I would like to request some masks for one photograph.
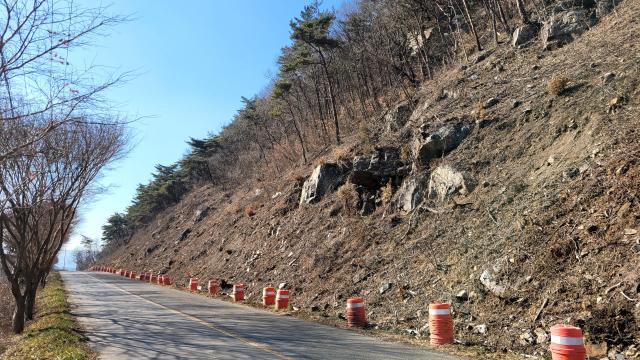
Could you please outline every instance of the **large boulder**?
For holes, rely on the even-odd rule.
[[[552,15],[543,25],[541,33],[543,48],[549,50],[559,47],[572,41],[577,36],[582,34],[595,24],[595,19],[592,15],[592,12],[587,10],[571,10]]]
[[[423,173],[405,179],[396,193],[394,200],[394,205],[398,210],[408,212],[414,210],[422,202],[427,186],[427,175]]]
[[[443,165],[435,169],[431,174],[429,182],[428,193],[430,198],[436,198],[441,201],[454,194],[467,194],[471,192],[475,189],[476,183],[469,173],[457,169],[448,165]]]
[[[410,101],[404,101],[394,107],[385,114],[384,118],[385,128],[387,132],[394,132],[400,130],[407,122],[412,113],[413,108]]]
[[[539,29],[538,27],[532,24],[526,24],[526,25],[516,28],[513,33],[512,40],[512,46],[517,47],[525,44],[535,38],[537,33]]]
[[[444,156],[459,145],[468,135],[471,131],[471,127],[463,123],[450,123],[438,129],[435,133],[429,134],[422,132],[414,141],[412,145],[412,151],[416,164],[420,166],[426,166],[432,159]]]
[[[376,189],[382,186],[388,182],[391,177],[402,177],[408,173],[409,168],[404,166],[400,158],[400,151],[396,148],[386,147],[384,148],[377,148],[372,154],[356,156],[353,161],[353,168],[349,179],[351,183],[362,186],[368,189]]]
[[[300,200],[300,204],[306,204],[319,201],[323,196],[337,189],[340,185],[344,183],[344,171],[342,167],[336,164],[330,163],[325,163],[316,167],[310,177],[304,182],[301,193]]]

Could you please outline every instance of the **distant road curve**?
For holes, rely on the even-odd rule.
[[[87,272],[62,272],[73,314],[78,318],[93,346],[102,359],[351,359],[408,359],[453,360],[457,357],[410,346],[387,342],[350,331],[327,326],[286,316],[281,316],[249,307],[226,302],[127,279],[110,274]]]

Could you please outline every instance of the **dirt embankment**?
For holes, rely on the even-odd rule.
[[[373,122],[366,137],[377,146],[396,146],[404,154],[421,131],[432,133],[446,124],[461,123],[472,129],[456,149],[422,167],[414,167],[410,176],[429,176],[445,164],[463,170],[476,186],[441,198],[426,198],[408,213],[386,203],[384,186],[377,191],[374,212],[362,217],[350,207],[348,190],[333,191],[314,204],[298,205],[303,182],[310,176],[313,166],[303,166],[277,180],[256,184],[254,188],[225,191],[207,185],[190,193],[181,203],[163,213],[106,261],[117,266],[168,273],[177,284],[184,285],[190,276],[246,282],[249,299],[258,300],[262,286],[287,282],[292,291],[292,305],[315,316],[337,320],[349,295],[360,295],[368,298],[368,318],[378,329],[402,332],[409,337],[424,336],[427,305],[436,301],[450,302],[455,310],[456,338],[492,350],[547,355],[549,326],[565,321],[583,327],[589,342],[607,352],[634,355],[634,347],[640,347],[640,55],[640,2],[627,1],[590,31],[572,43],[554,51],[542,51],[537,44],[520,50],[504,45],[485,54],[485,58],[447,72],[423,88],[407,124],[397,131],[390,131],[384,122]],[[322,161],[342,162],[371,152],[371,144],[363,145],[361,134],[323,156]],[[566,80],[558,96],[548,87],[553,78]],[[398,194],[400,183],[393,183],[390,190]],[[401,161],[411,163],[413,155],[403,155]]]

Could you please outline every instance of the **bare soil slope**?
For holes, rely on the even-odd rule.
[[[542,51],[537,43],[519,51],[504,44],[477,62],[449,71],[423,88],[407,129],[428,128],[431,132],[446,122],[461,121],[473,126],[472,133],[453,151],[430,165],[429,170],[444,163],[468,170],[478,184],[474,191],[439,201],[432,198],[410,213],[396,213],[391,206],[379,206],[373,214],[362,217],[348,210],[337,191],[314,204],[298,206],[302,183],[314,167],[305,165],[281,178],[232,191],[206,186],[191,192],[184,200],[161,215],[106,261],[118,266],[168,273],[178,285],[185,285],[189,276],[246,282],[250,300],[259,301],[263,285],[287,282],[292,291],[292,305],[320,317],[337,318],[349,296],[362,295],[368,300],[368,319],[381,329],[400,330],[415,329],[418,334],[427,322],[426,311],[429,302],[446,301],[454,304],[457,339],[494,350],[510,350],[530,354],[545,354],[548,343],[544,331],[557,322],[568,322],[582,326],[591,342],[624,352],[640,342],[640,1],[626,1],[594,28],[569,45],[553,51]],[[340,161],[366,151],[356,135],[349,143],[324,155],[323,161]],[[387,133],[373,127],[375,145],[404,144],[403,132]],[[565,75],[570,82],[560,95],[549,95],[548,82],[558,75]],[[502,291],[499,296],[479,280],[484,272]],[[498,103],[485,109],[479,106],[494,97]],[[391,283],[390,290],[380,291],[381,285]]]

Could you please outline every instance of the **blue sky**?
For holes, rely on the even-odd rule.
[[[200,138],[217,131],[230,120],[241,105],[240,96],[249,97],[261,91],[267,85],[269,76],[277,71],[275,62],[281,48],[289,43],[289,20],[298,14],[308,1],[296,0],[198,0],[185,1],[164,0],[115,0],[110,7],[110,13],[133,16],[133,20],[109,30],[108,36],[97,39],[96,46],[74,53],[71,58],[74,66],[83,67],[87,64],[105,66],[117,72],[133,71],[137,76],[109,92],[105,96],[121,111],[133,118],[144,117],[132,125],[135,146],[126,159],[121,161],[101,179],[101,184],[110,187],[108,192],[93,199],[82,209],[81,220],[75,234],[65,248],[71,250],[78,246],[80,234],[99,239],[101,235],[101,227],[108,216],[117,211],[123,211],[130,203],[137,185],[148,181],[156,163],[169,164],[178,160],[189,148],[185,142],[190,137]],[[322,8],[338,8],[344,0],[325,0]],[[84,0],[80,2],[92,7],[94,0]]]

